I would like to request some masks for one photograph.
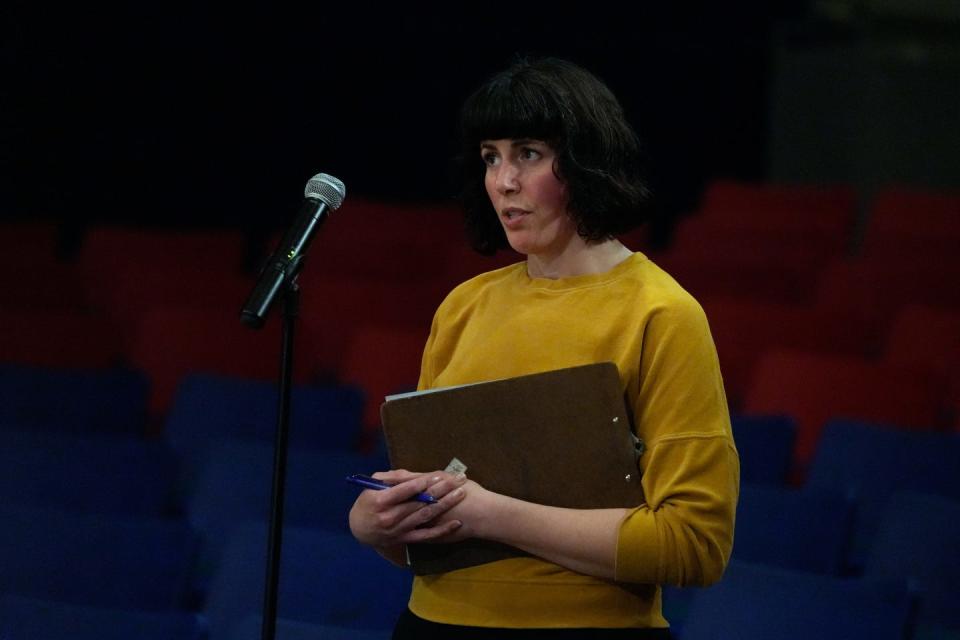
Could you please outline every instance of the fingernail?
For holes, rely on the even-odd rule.
[[[453,522],[453,528],[456,529],[462,526],[463,522],[458,520]]]
[[[431,482],[433,483],[437,483],[440,482],[441,478],[440,476],[435,476],[431,478]]]
[[[455,489],[452,493],[452,495],[456,497],[459,497],[464,494],[464,489],[462,488],[463,487]]]
[[[458,482],[464,482],[466,479],[466,474],[462,472],[458,472],[454,477],[454,479]]]

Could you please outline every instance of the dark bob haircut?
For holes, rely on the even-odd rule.
[[[639,226],[646,220],[649,193],[641,172],[641,152],[638,137],[626,121],[622,108],[608,87],[592,74],[572,63],[552,58],[521,60],[491,78],[466,100],[460,114],[461,155],[459,159],[463,174],[461,197],[465,212],[468,237],[473,248],[487,256],[509,245],[484,187],[485,166],[480,155],[480,142],[486,140],[530,138],[547,142],[557,155],[556,174],[568,186],[569,212],[577,226],[578,233],[589,242],[600,242]]]

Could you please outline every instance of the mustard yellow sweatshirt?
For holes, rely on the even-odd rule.
[[[475,277],[453,290],[437,310],[424,352],[419,388],[424,389],[508,377],[609,360],[617,364],[624,390],[632,409],[636,431],[647,447],[640,461],[645,502],[630,511],[619,527],[615,582],[580,574],[535,557],[514,558],[446,573],[415,578],[409,608],[420,617],[442,623],[492,627],[668,627],[661,613],[660,584],[706,585],[720,578],[731,552],[740,471],[715,349],[702,308],[685,290],[641,253],[636,253],[606,273],[553,280],[529,278],[524,262]]]

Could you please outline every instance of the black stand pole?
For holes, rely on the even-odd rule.
[[[276,435],[270,522],[268,536],[268,553],[261,636],[262,640],[275,640],[281,554],[285,488],[293,362],[293,348],[295,321],[299,311],[300,290],[294,278],[285,283],[282,293],[283,299],[281,361],[278,420]]]

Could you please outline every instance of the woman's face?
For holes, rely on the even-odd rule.
[[[486,166],[485,187],[512,248],[520,253],[547,258],[560,254],[573,238],[577,238],[576,227],[568,213],[568,194],[566,185],[555,174],[556,153],[543,141],[527,139],[482,140],[480,154]]]

